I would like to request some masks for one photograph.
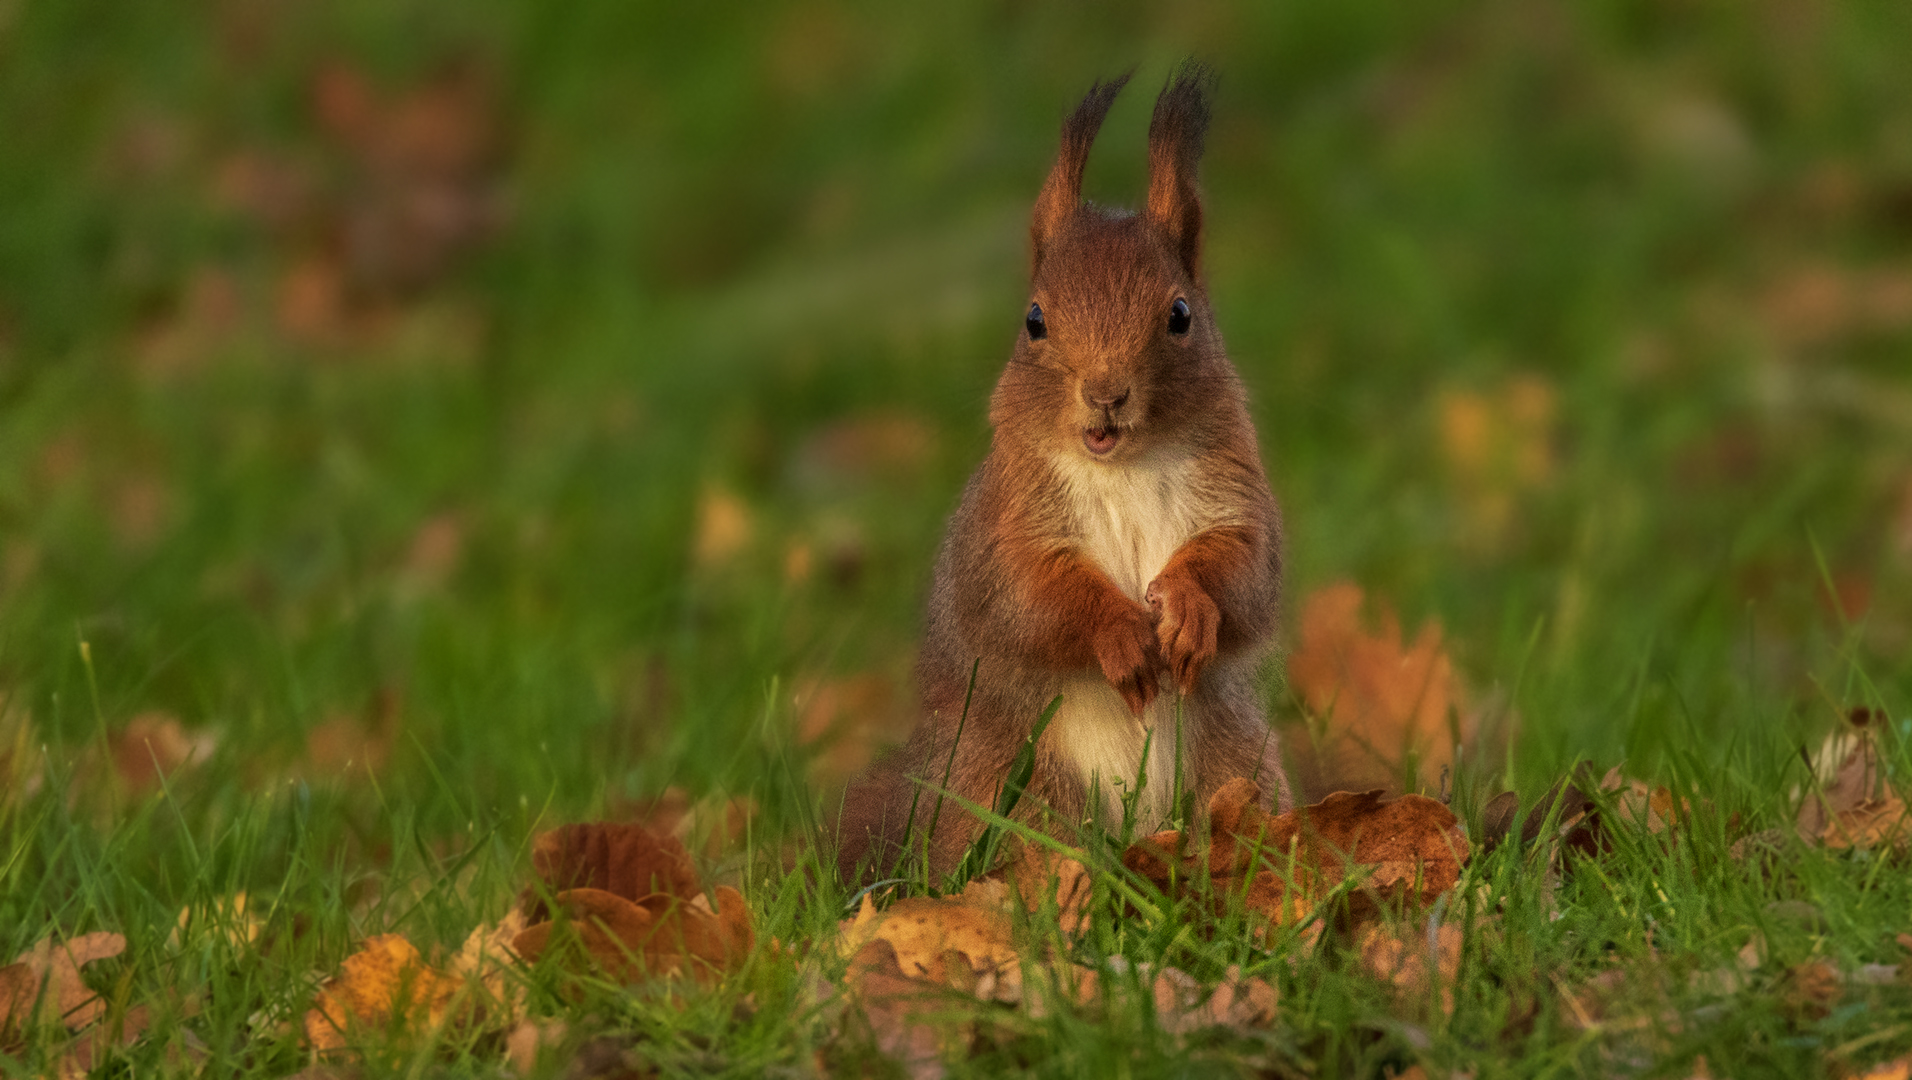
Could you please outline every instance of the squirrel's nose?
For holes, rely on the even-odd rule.
[[[1124,388],[1118,393],[1113,393],[1105,388],[1097,387],[1093,388],[1085,384],[1082,389],[1082,395],[1085,402],[1091,409],[1112,411],[1121,407],[1130,397],[1130,388]]]

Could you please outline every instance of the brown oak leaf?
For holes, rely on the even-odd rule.
[[[532,857],[534,871],[550,895],[580,888],[604,891],[632,901],[660,892],[688,900],[702,892],[699,879],[681,840],[660,835],[642,825],[601,822],[568,825],[536,837]],[[544,900],[537,891],[527,889],[520,903],[529,926],[547,919]]]
[[[511,950],[533,964],[553,951],[564,968],[600,971],[607,978],[626,983],[644,977],[688,976],[708,986],[741,967],[754,946],[754,931],[741,894],[727,886],[718,886],[715,911],[701,896],[691,900],[670,893],[654,892],[634,900],[597,888],[574,888],[558,893],[551,901],[563,918],[536,921],[512,939]]]

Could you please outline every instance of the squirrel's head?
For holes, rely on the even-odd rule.
[[[1095,86],[1063,125],[1060,152],[1036,202],[1031,225],[1032,288],[1023,331],[992,401],[992,424],[1057,450],[1106,461],[1127,460],[1162,440],[1173,440],[1204,420],[1215,397],[1236,386],[1199,277],[1202,213],[1195,175],[1208,118],[1207,89],[1211,80],[1204,69],[1188,63],[1172,78],[1156,102],[1149,133],[1149,185],[1145,207],[1135,214],[1084,204],[1079,193],[1092,140],[1127,76]]]

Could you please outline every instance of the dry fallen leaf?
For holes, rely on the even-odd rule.
[[[204,939],[216,941],[235,954],[249,948],[257,942],[265,927],[265,919],[255,911],[249,911],[248,894],[242,891],[203,906],[182,908],[167,942],[170,947],[177,948],[183,943]]]
[[[1230,965],[1222,981],[1210,991],[1189,975],[1173,967],[1161,968],[1150,986],[1157,1024],[1173,1035],[1215,1027],[1225,1027],[1238,1030],[1265,1026],[1275,1019],[1279,996],[1274,987],[1259,977],[1244,977],[1238,965]]]
[[[1210,842],[1206,852],[1190,853],[1184,837],[1172,831],[1140,840],[1124,854],[1124,865],[1168,890],[1173,879],[1207,885],[1221,905],[1239,895],[1248,910],[1276,925],[1293,924],[1306,916],[1325,893],[1350,876],[1361,875],[1361,887],[1351,898],[1351,914],[1358,919],[1398,902],[1425,905],[1454,886],[1471,851],[1458,819],[1438,801],[1414,794],[1386,800],[1379,791],[1332,794],[1319,803],[1271,817],[1261,809],[1257,785],[1240,778],[1222,785],[1209,804]]]
[[[895,679],[877,672],[866,672],[841,678],[804,680],[792,697],[797,714],[797,737],[809,759],[809,773],[821,787],[836,787],[864,769],[883,748],[903,741],[914,718],[906,695]]]
[[[1516,514],[1521,498],[1546,486],[1556,472],[1556,394],[1552,384],[1538,375],[1522,374],[1491,390],[1450,389],[1437,398],[1440,444],[1455,496],[1464,513],[1465,538],[1474,548],[1492,551],[1500,547],[1519,521]]]
[[[563,1019],[522,1020],[506,1037],[506,1057],[513,1071],[522,1076],[534,1075],[541,1058],[564,1044],[569,1032],[568,1026]]]
[[[1867,800],[1849,809],[1840,811],[1827,825],[1821,839],[1826,848],[1838,850],[1854,848],[1867,849],[1891,847],[1903,850],[1912,831],[1912,823],[1907,823],[1907,806],[1896,794],[1888,793],[1884,798]]]
[[[602,822],[568,825],[539,835],[533,843],[532,867],[546,890],[553,894],[580,888],[604,891],[632,901],[658,892],[689,899],[701,893],[699,878],[681,841],[638,824]],[[521,904],[529,925],[543,920],[544,904],[536,890],[526,889]]]
[[[712,486],[705,489],[699,498],[693,556],[697,565],[704,568],[716,568],[730,562],[749,545],[753,530],[751,511],[741,498],[721,488]]]
[[[1420,786],[1428,786],[1452,760],[1457,736],[1462,743],[1472,738],[1472,730],[1450,731],[1449,710],[1462,708],[1462,693],[1436,624],[1424,624],[1412,645],[1404,644],[1398,618],[1384,607],[1378,614],[1379,626],[1370,632],[1363,615],[1364,595],[1360,587],[1345,582],[1319,589],[1303,602],[1299,647],[1288,659],[1289,682],[1313,718],[1309,738],[1292,747],[1305,789],[1315,795],[1338,789],[1399,788],[1407,763],[1415,763]]]
[[[123,936],[108,932],[92,932],[59,944],[49,937],[31,946],[0,972],[0,1030],[35,1027],[56,1021],[75,1031],[102,1017],[107,1006],[84,981],[79,970],[90,963],[120,955],[127,945]],[[33,1012],[36,1000],[40,1011]]]
[[[1811,758],[1813,789],[1804,794],[1795,821],[1795,828],[1801,839],[1812,843],[1820,838],[1837,815],[1856,808],[1879,793],[1884,773],[1869,732],[1862,727],[1852,726],[1833,732]]]
[[[187,732],[176,716],[161,711],[146,711],[133,716],[111,741],[114,772],[129,791],[139,794],[157,790],[164,779],[191,765],[203,765],[214,753],[218,744],[217,734],[210,732]]]
[[[677,895],[657,891],[634,900],[595,888],[575,888],[558,893],[551,901],[561,916],[535,920],[512,940],[511,950],[534,964],[551,952],[566,969],[593,969],[614,981],[628,982],[647,977],[690,977],[708,986],[741,967],[754,947],[754,931],[741,894],[727,886],[717,886],[715,911],[701,897],[688,901]]]
[[[953,974],[967,980],[966,969],[1005,973],[1020,970],[1020,954],[1012,935],[1007,885],[998,881],[973,881],[956,897],[902,899],[879,912],[867,893],[855,918],[843,921],[840,955],[855,956],[872,940],[883,939],[892,946],[902,974],[948,986]]]
[[[966,1038],[968,1026],[960,1012],[963,998],[946,984],[905,975],[891,942],[879,936],[867,939],[852,956],[845,982],[856,1008],[845,1017],[863,1023],[863,1034],[885,1055],[897,1060],[914,1080],[934,1080],[944,1075],[943,1054]]]
[[[593,968],[625,982],[643,976],[687,975],[707,984],[740,967],[754,946],[754,930],[741,894],[725,885],[716,888],[716,908],[709,904],[681,841],[635,824],[597,823],[571,825],[540,835],[533,844],[533,863],[544,890],[527,889],[520,903],[526,927],[511,939],[510,950],[533,963],[555,947],[562,966]],[[564,916],[562,923],[553,921],[552,907]]]
[[[440,1027],[464,981],[446,975],[425,964],[417,949],[401,935],[387,934],[367,939],[359,952],[345,959],[338,975],[324,983],[303,1023],[308,1045],[317,1053],[327,1053],[343,1049],[352,1033],[383,1029],[404,1033],[429,1032]]]
[[[1404,997],[1425,1000],[1430,991],[1438,989],[1441,1012],[1452,1013],[1455,1003],[1454,988],[1459,971],[1464,937],[1460,927],[1430,918],[1422,923],[1376,921],[1359,934],[1357,945],[1362,967],[1374,976],[1392,984]]]
[[[1011,883],[1026,910],[1038,911],[1046,901],[1054,900],[1059,928],[1065,935],[1075,936],[1085,927],[1093,894],[1093,883],[1087,869],[1080,862],[1060,855],[1045,846],[1030,844],[1024,846],[1005,868],[1003,877]]]
[[[1852,1080],[1912,1080],[1912,1055],[1872,1066],[1863,1073],[1854,1075]]]
[[[1838,970],[1822,960],[1812,960],[1794,966],[1784,973],[1779,982],[1778,991],[1781,1007],[1786,1012],[1798,1018],[1817,1020],[1827,1016],[1843,994],[1843,978]]]
[[[514,940],[526,927],[526,917],[522,908],[515,908],[498,921],[478,926],[471,932],[450,964],[450,973],[480,987],[498,1014],[506,1018],[518,1015],[523,1002],[524,988],[513,967],[520,959],[511,947]]]
[[[135,1005],[124,1012],[85,1029],[62,1050],[56,1068],[61,1080],[78,1080],[91,1074],[115,1051],[133,1045],[151,1024],[151,1011],[146,1005]]]
[[[1613,849],[1613,838],[1602,808],[1603,802],[1611,805],[1615,819],[1663,838],[1693,812],[1693,803],[1665,787],[1654,787],[1624,775],[1620,766],[1615,766],[1596,782],[1589,766],[1581,764],[1570,779],[1559,780],[1522,817],[1519,838],[1523,845],[1544,842],[1548,853],[1542,861],[1557,870],[1565,868],[1562,860],[1568,851],[1597,856]]]

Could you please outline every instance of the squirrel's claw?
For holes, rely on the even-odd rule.
[[[1157,578],[1148,588],[1146,596],[1158,616],[1155,628],[1161,652],[1173,677],[1183,693],[1192,693],[1201,673],[1217,655],[1220,618],[1219,607],[1194,581],[1178,578]]]
[[[1157,636],[1146,611],[1138,608],[1108,622],[1094,633],[1094,647],[1098,663],[1106,680],[1121,696],[1134,714],[1141,715],[1158,691],[1158,676],[1165,666],[1158,647]]]

